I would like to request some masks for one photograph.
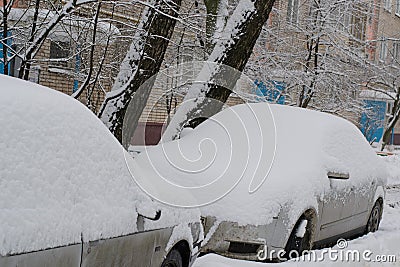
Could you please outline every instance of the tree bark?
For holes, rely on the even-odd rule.
[[[388,126],[386,127],[382,138],[381,151],[383,151],[386,146],[386,145],[390,143],[391,139],[392,132],[395,126],[398,122],[400,118],[400,86],[398,89],[397,87],[396,97],[391,112],[391,117],[388,122]]]
[[[206,17],[206,41],[205,48],[207,53],[210,54],[212,51],[214,44],[212,38],[216,29],[216,24],[218,12],[218,7],[221,0],[204,0],[204,3],[206,7],[207,16]]]
[[[7,75],[9,74],[8,65],[8,46],[7,48],[8,42],[8,4],[7,0],[3,0],[3,22],[2,37],[4,41],[3,42],[2,46],[4,71],[3,74]]]
[[[145,106],[155,79],[149,79],[159,72],[162,62],[176,23],[177,14],[181,5],[181,0],[157,0],[154,7],[150,7],[147,14],[141,30],[147,33],[132,45],[125,60],[125,64],[129,63],[131,69],[127,72],[122,63],[120,73],[126,73],[119,76],[113,89],[107,96],[99,112],[98,116],[126,149],[129,145],[140,116]],[[130,123],[123,129],[124,118]],[[140,95],[136,95],[138,88],[142,88]],[[129,114],[126,112],[129,105]],[[134,98],[134,103],[130,104]],[[141,53],[138,55],[133,53]],[[150,81],[145,83],[148,79]]]
[[[91,44],[90,43],[89,62],[89,68],[88,73],[85,80],[78,90],[71,96],[75,98],[76,99],[78,99],[82,93],[90,83],[91,78],[92,78],[94,63],[94,55],[96,44],[96,39],[98,23],[101,7],[101,0],[99,0],[97,6],[95,15],[94,20],[93,30]],[[86,105],[90,108],[90,98],[88,98],[87,101]]]
[[[310,19],[313,15],[312,25],[311,36],[308,37],[307,44],[308,53],[307,56],[304,69],[305,73],[309,73],[311,70],[313,77],[309,86],[303,85],[300,94],[298,107],[307,108],[314,95],[317,79],[319,67],[319,51],[321,30],[320,23],[320,0],[313,2],[310,11]]]
[[[224,29],[223,38],[218,40],[210,57],[209,61],[228,66],[238,70],[237,74],[229,75],[224,74],[224,68],[211,74],[207,81],[219,81],[218,84],[209,82],[198,92],[192,93],[191,91],[194,87],[190,88],[188,93],[185,98],[184,102],[190,99],[197,98],[196,104],[192,107],[184,110],[178,109],[170,124],[167,128],[162,139],[163,142],[175,139],[185,124],[195,127],[207,118],[219,112],[231,93],[231,89],[227,88],[233,88],[237,81],[240,77],[240,73],[244,68],[252,52],[263,26],[266,22],[270,13],[275,0],[241,0],[228,21]],[[210,97],[217,101],[209,101]],[[224,86],[217,85],[222,83]]]

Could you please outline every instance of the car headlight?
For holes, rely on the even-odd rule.
[[[193,242],[195,243],[199,241],[200,239],[200,235],[202,231],[201,227],[202,227],[200,223],[196,222],[196,223],[191,224],[191,233],[193,238]]]

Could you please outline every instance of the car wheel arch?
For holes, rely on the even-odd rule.
[[[374,198],[372,203],[373,205],[380,199],[382,207],[383,207],[383,204],[385,196],[385,192],[383,186],[380,185],[376,188]],[[371,208],[372,210],[372,207]]]
[[[309,238],[312,246],[313,238],[315,237],[315,233],[317,226],[317,221],[318,219],[317,214],[318,214],[315,208],[314,207],[310,207],[302,211],[302,213],[297,214],[297,220],[293,221],[290,223],[290,227],[288,227],[288,231],[286,234],[284,245],[285,248],[287,244],[292,233],[292,232],[296,230],[295,228],[298,223],[303,219],[307,219],[306,234],[309,235]]]
[[[176,250],[180,253],[180,254],[182,258],[182,262],[184,267],[189,267],[190,260],[191,256],[191,250],[189,244],[187,240],[181,240],[174,244],[173,247],[168,251],[167,256],[171,251]]]
[[[364,234],[368,234],[368,233],[377,231],[379,229],[379,225],[382,218],[383,210],[383,198],[379,197],[374,203],[369,214],[368,219],[365,230]],[[374,222],[374,212],[376,208],[379,208],[379,212],[378,216],[377,221]],[[371,226],[370,224],[371,222]]]
[[[384,207],[385,191],[383,187],[381,185],[376,188],[374,197],[372,202],[371,203],[370,209],[368,210],[368,214],[372,213],[371,212],[376,203],[379,202],[381,206],[381,219],[382,217],[383,209]],[[369,214],[368,216],[366,220],[367,220],[367,223],[369,218]]]

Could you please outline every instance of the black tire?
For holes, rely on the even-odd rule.
[[[367,223],[366,230],[365,232],[368,233],[377,231],[379,229],[379,225],[381,220],[382,212],[382,204],[378,201],[377,201],[374,206],[371,212]]]
[[[303,252],[309,251],[312,247],[311,242],[311,222],[310,223],[311,218],[308,218],[307,221],[306,231],[303,237],[298,237],[297,234],[298,229],[300,226],[302,221],[306,219],[303,215],[297,222],[294,227],[290,235],[285,248],[285,257],[286,259],[290,259],[296,256],[301,256]]]
[[[182,258],[182,257],[179,251],[175,249],[171,250],[163,262],[161,266],[162,267],[183,267]]]

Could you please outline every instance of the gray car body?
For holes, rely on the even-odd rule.
[[[197,256],[201,240],[197,231],[200,231],[198,223],[188,225],[192,232],[195,242],[190,245],[190,240],[183,239],[175,241],[175,244],[167,251],[167,245],[174,228],[157,229],[148,231],[144,231],[118,237],[75,244],[71,244],[55,248],[50,248],[39,251],[35,251],[0,257],[0,266],[6,267],[10,266],[25,266],[34,267],[51,266],[64,267],[83,266],[87,267],[92,266],[116,266],[159,267],[171,249],[176,249],[182,254],[184,266],[191,266]]]
[[[319,112],[292,107],[262,103],[239,105],[226,109],[207,120],[178,140],[155,147],[144,157],[138,157],[140,166],[156,167],[154,171],[146,173],[155,180],[162,174],[169,179],[177,182],[184,181],[194,188],[210,188],[196,195],[198,202],[192,202],[200,206],[206,236],[201,252],[214,252],[227,256],[241,259],[258,260],[261,251],[268,252],[267,258],[276,259],[286,246],[289,238],[300,219],[305,218],[307,222],[306,228],[309,242],[316,246],[334,241],[337,237],[345,237],[365,231],[368,219],[375,202],[379,201],[383,203],[386,171],[382,163],[356,126],[350,122],[339,117]],[[225,192],[216,197],[212,192]],[[188,165],[177,165],[187,160]],[[238,181],[232,188],[232,181]],[[206,146],[208,140],[211,145]]]
[[[240,259],[259,261],[266,258],[260,258],[260,251],[267,251],[267,260],[281,259],[290,235],[294,228],[297,221],[289,220],[290,207],[287,206],[282,208],[278,215],[272,217],[272,222],[264,225],[240,225],[236,222],[226,221],[218,222],[215,217],[209,216],[203,218],[203,223],[207,242],[202,248],[202,253],[208,253],[212,252],[233,258]],[[303,212],[298,214],[298,218],[305,214],[312,215],[312,219],[308,221],[307,230],[311,231],[312,243],[314,247],[317,247],[329,244],[339,238],[345,238],[364,233],[367,225],[368,219],[375,202],[384,200],[384,181],[377,179],[373,183],[364,185],[365,187],[356,189],[350,187],[348,192],[342,192],[341,198],[336,198],[337,193],[334,189],[325,196],[318,200],[318,206],[314,207],[310,206],[304,208]],[[230,247],[233,242],[239,245],[244,244],[253,246],[254,251],[250,252],[246,251],[238,252],[237,250],[232,252]],[[336,179],[331,179],[331,183],[346,183],[346,180]]]
[[[279,143],[277,153],[282,156],[276,161],[286,160],[280,168],[272,167],[272,178],[268,178],[262,186],[266,188],[271,187],[268,179],[283,179],[286,183],[281,183],[279,188],[271,188],[265,192],[282,192],[289,191],[300,196],[295,203],[290,199],[291,195],[279,200],[280,210],[276,212],[256,215],[265,219],[265,224],[261,223],[256,225],[220,218],[209,208],[202,210],[203,220],[206,236],[202,252],[214,252],[234,258],[253,260],[267,259],[274,260],[282,257],[290,236],[298,222],[305,218],[307,222],[306,229],[310,237],[310,245],[318,247],[328,244],[332,244],[339,238],[344,238],[364,233],[372,209],[378,200],[383,205],[385,194],[386,172],[379,159],[356,127],[347,121],[330,115],[287,107],[271,106],[276,116],[278,133],[286,142],[290,142],[290,148],[280,153]],[[320,181],[326,185],[322,191],[313,191],[314,195],[300,191],[293,190],[292,183],[297,179],[310,186]],[[315,137],[322,136],[323,143],[313,142],[312,131],[303,139],[297,138],[295,133],[289,132],[291,125],[300,130],[313,129],[316,123],[324,130],[316,128]],[[330,145],[329,149],[319,152],[318,156],[310,157],[310,153],[301,153],[308,147],[314,147],[318,148],[328,142]],[[328,161],[321,163],[318,158],[332,157],[345,164],[344,171],[328,171],[335,169],[335,161]],[[247,209],[252,208],[246,205],[253,197],[242,191],[244,197],[242,201],[243,205]],[[307,175],[315,169],[327,170],[312,178]],[[297,164],[295,168],[290,166],[292,162],[286,162],[292,160],[301,160],[302,164]],[[287,175],[288,170],[296,169],[296,174]],[[368,160],[364,161],[363,154],[368,155]],[[239,202],[234,208],[241,210]],[[269,194],[265,193],[264,197],[266,202]],[[280,116],[286,112],[291,116]],[[255,104],[254,109],[258,108],[260,104]],[[297,155],[292,158],[291,154]]]

